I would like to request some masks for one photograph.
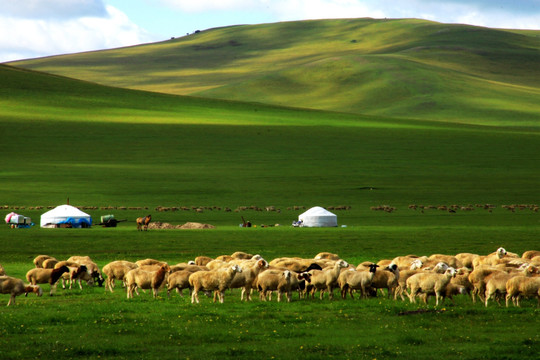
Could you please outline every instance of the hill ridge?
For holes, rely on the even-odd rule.
[[[366,18],[362,19],[312,20],[253,25],[241,25],[204,30],[199,33],[156,43],[103,51],[59,56],[10,63],[17,66],[69,76],[113,86],[166,93],[255,102],[371,115],[505,126],[538,126],[540,122],[540,107],[537,103],[540,91],[540,39],[532,33],[435,22],[415,19],[393,19],[377,20]]]

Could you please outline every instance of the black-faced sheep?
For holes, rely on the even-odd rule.
[[[10,298],[8,302],[7,306],[10,306],[11,304],[15,305],[15,298],[23,293],[27,294],[31,292],[36,293],[38,297],[42,295],[42,290],[40,286],[36,285],[25,285],[22,280],[12,277],[3,275],[5,276],[0,276],[0,294],[10,294]]]
[[[360,290],[362,298],[367,298],[368,291],[371,287],[372,281],[379,265],[375,264],[369,264],[369,271],[361,270],[347,270],[340,274],[341,280],[340,279],[341,294],[344,299],[348,290],[350,295],[354,300],[353,291],[356,290]]]

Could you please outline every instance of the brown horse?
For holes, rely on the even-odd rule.
[[[151,219],[151,215],[146,215],[148,216],[136,218],[138,219],[136,220],[137,224],[137,230],[144,231],[142,230],[147,231],[148,227],[149,222],[150,224]]]

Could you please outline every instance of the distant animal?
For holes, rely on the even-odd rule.
[[[136,218],[138,219],[136,220],[137,224],[137,230],[142,231],[147,231],[149,223],[150,223],[151,219],[151,215],[146,215],[148,216]]]

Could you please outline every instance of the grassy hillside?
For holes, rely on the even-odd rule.
[[[446,124],[435,122],[402,121],[340,113],[290,109],[254,104],[181,97],[105,87],[89,83],[2,66],[0,72],[2,77],[0,118],[5,165],[1,170],[0,185],[3,203],[17,205],[45,205],[63,202],[69,195],[81,205],[173,206],[177,204],[236,207],[242,205],[275,206],[312,205],[350,205],[365,208],[381,204],[438,203],[532,203],[539,198],[537,183],[537,165],[538,132]]]
[[[20,66],[115,86],[169,93],[209,97],[404,118],[413,118],[464,123],[529,127],[540,125],[538,98],[540,94],[540,39],[537,32],[519,32],[430,22],[422,20],[392,20],[350,19],[306,21],[218,28],[164,42],[119,49],[30,60],[14,63]]]

